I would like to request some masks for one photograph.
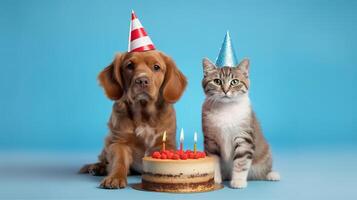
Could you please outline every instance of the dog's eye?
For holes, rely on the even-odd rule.
[[[132,70],[134,69],[134,64],[131,62],[127,64],[127,69]]]
[[[238,79],[234,79],[231,81],[231,85],[234,86],[238,85],[239,84],[239,80]]]
[[[161,69],[159,65],[154,65],[154,69],[155,71],[159,71]]]
[[[219,79],[214,79],[214,83],[218,84],[216,85],[221,85],[222,83],[223,82]]]

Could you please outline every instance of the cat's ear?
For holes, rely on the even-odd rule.
[[[202,63],[203,64],[203,68],[204,76],[205,76],[211,71],[215,70],[216,68],[215,64],[211,62],[208,58],[203,58]]]
[[[249,74],[250,62],[248,58],[246,58],[242,60],[237,66],[238,69],[242,71],[244,75],[248,78]]]

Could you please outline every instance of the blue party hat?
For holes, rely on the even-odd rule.
[[[227,31],[218,56],[216,60],[216,66],[219,67],[229,66],[230,67],[234,67],[238,64],[234,49],[232,44],[231,39],[229,32],[230,31]]]

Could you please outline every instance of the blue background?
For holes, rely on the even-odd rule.
[[[54,151],[58,153],[89,152],[93,162],[101,147],[107,131],[106,124],[110,114],[112,102],[106,98],[96,79],[97,74],[112,60],[115,53],[126,51],[131,8],[135,10],[143,25],[158,49],[172,56],[189,81],[188,87],[182,98],[176,105],[178,129],[182,127],[186,130],[186,147],[192,148],[193,131],[197,130],[201,135],[201,106],[205,97],[201,87],[202,72],[201,59],[205,57],[215,60],[226,31],[230,30],[238,59],[249,57],[251,61],[251,99],[265,133],[280,161],[280,168],[285,170],[286,175],[293,172],[284,163],[292,161],[290,155],[281,152],[300,152],[311,160],[324,156],[326,162],[318,163],[312,171],[318,173],[319,168],[329,164],[327,155],[331,153],[342,160],[332,161],[335,172],[347,172],[338,165],[348,159],[352,166],[357,164],[356,158],[345,152],[354,152],[357,141],[357,66],[357,1],[277,1],[144,1],[56,0],[52,1],[30,0],[0,0],[0,149],[4,152],[45,152]],[[292,179],[302,177],[303,172],[292,175]],[[349,177],[357,177],[355,172],[350,172]],[[24,157],[30,158],[39,154],[32,154]],[[202,148],[202,135],[200,139],[199,148]],[[341,155],[335,151],[343,149]],[[11,165],[21,165],[16,161]],[[83,163],[77,162],[74,168]],[[46,162],[46,156],[41,161]],[[339,157],[345,155],[346,159]],[[300,185],[295,183],[290,186]]]
[[[222,2],[214,1],[172,2],[162,1],[142,2],[116,1],[2,1],[0,6],[1,32],[0,46],[1,62],[0,84],[1,96],[0,115],[1,130],[0,147],[5,148],[61,148],[66,149],[79,148],[89,149],[101,147],[112,103],[105,96],[96,79],[97,74],[112,60],[115,53],[126,51],[131,7],[133,8],[158,49],[173,57],[190,82],[182,99],[176,104],[178,127],[184,127],[187,135],[187,143],[194,130],[201,132],[201,107],[204,97],[201,86],[202,72],[201,59],[206,56],[215,61],[226,30],[230,30],[238,58],[249,57],[251,61],[251,99],[266,134],[270,141],[278,145],[294,143],[309,144],[322,144],[356,142],[357,120],[356,113],[357,88],[357,62],[356,58],[357,44],[357,3],[348,1],[305,1],[230,1]]]

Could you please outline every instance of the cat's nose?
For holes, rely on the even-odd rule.
[[[229,87],[224,87],[223,85],[222,90],[226,95],[229,91]]]

